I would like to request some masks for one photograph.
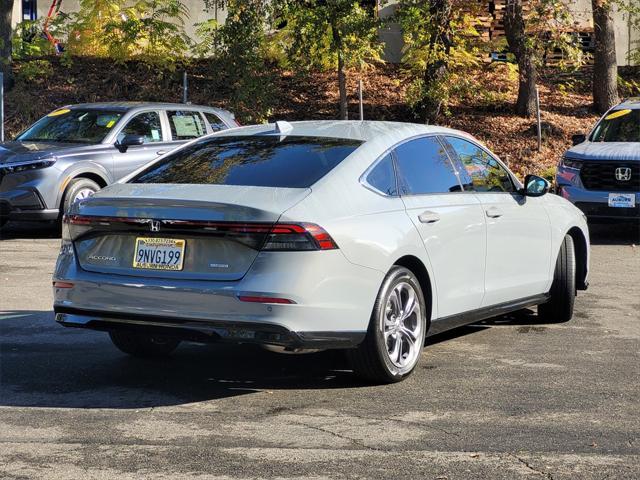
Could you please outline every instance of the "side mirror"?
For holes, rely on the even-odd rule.
[[[138,146],[144,144],[145,140],[144,136],[138,135],[126,135],[123,139],[115,144],[119,151],[123,153],[127,151],[130,146]]]
[[[577,145],[582,143],[586,141],[586,135],[582,134],[575,134],[573,135],[572,136],[572,141],[573,145]]]
[[[520,193],[525,196],[532,197],[539,197],[544,195],[549,192],[550,187],[550,183],[545,179],[541,177],[534,175],[527,175],[524,182],[524,186]]]

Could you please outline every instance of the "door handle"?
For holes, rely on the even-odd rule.
[[[440,220],[440,216],[435,212],[427,210],[418,216],[419,222],[429,224],[438,222]]]
[[[501,210],[499,208],[495,207],[491,207],[486,210],[486,213],[487,217],[492,218],[498,218],[502,216],[503,214]]]
[[[167,153],[167,150],[160,150],[156,152],[157,156],[158,154],[159,156],[164,154]]]

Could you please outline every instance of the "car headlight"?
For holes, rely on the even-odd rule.
[[[51,158],[49,159],[38,160],[23,162],[19,162],[4,164],[0,164],[0,172],[5,174],[14,173],[45,168],[52,166],[56,161],[56,159]]]
[[[584,162],[581,160],[575,159],[568,157],[564,156],[561,162],[561,166],[565,167],[566,168],[570,168],[579,170]]]

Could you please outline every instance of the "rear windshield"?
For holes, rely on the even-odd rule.
[[[620,109],[611,112],[598,124],[592,136],[591,141],[596,142],[640,142],[640,109]]]
[[[295,136],[283,137],[271,136],[234,136],[203,139],[177,151],[151,166],[130,180],[130,183],[210,184],[273,187],[304,188],[309,187],[325,175],[361,145],[360,141],[331,138]]]

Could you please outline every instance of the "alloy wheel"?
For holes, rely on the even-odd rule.
[[[399,375],[405,373],[413,368],[422,350],[422,314],[418,296],[413,286],[405,281],[396,285],[388,296],[385,309],[383,313],[380,325],[386,346],[389,359],[398,370]]]

